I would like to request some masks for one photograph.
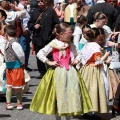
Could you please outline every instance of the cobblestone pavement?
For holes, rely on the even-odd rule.
[[[1,102],[0,105],[0,120],[55,120],[54,116],[46,115],[44,115],[36,113],[29,111],[29,108],[31,100],[38,84],[39,84],[40,80],[35,78],[37,77],[36,76],[40,75],[39,74],[37,70],[36,63],[36,59],[34,55],[31,55],[30,57],[29,64],[30,62],[29,67],[35,70],[31,72],[29,72],[29,73],[31,77],[31,80],[29,82],[30,89],[29,92],[23,95],[23,102],[24,110],[19,111],[15,109],[13,110],[6,110],[5,107],[5,102]],[[118,115],[116,118],[112,118],[111,113],[107,113],[109,114],[99,114],[97,115],[101,116],[101,120],[120,120],[120,118]],[[98,118],[94,117],[90,119],[83,119],[81,114],[81,116],[73,117],[72,116],[72,120],[99,120]],[[16,97],[12,96],[12,101],[14,106],[16,106]],[[62,120],[66,119],[63,117],[62,117]],[[111,102],[110,104],[112,104]]]

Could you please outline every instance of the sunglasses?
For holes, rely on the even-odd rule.
[[[37,2],[39,3],[40,2],[46,2],[43,0],[38,0]]]

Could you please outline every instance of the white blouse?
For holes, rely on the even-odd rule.
[[[73,43],[76,47],[77,51],[78,49],[78,45],[80,41],[80,39],[82,36],[82,29],[78,26],[76,26],[73,34]]]
[[[24,10],[20,10],[22,11],[9,11],[9,15],[7,15],[7,17],[5,21],[6,24],[10,24],[14,25],[15,24],[15,20],[18,18],[22,18],[25,17],[26,13],[26,11]]]
[[[50,53],[51,53],[53,48],[50,44],[49,42],[49,44],[45,46],[45,47],[40,50],[39,51],[37,54],[38,59],[45,63],[48,59],[46,56]],[[71,56],[71,61],[73,61],[75,59],[79,60],[79,56],[77,56],[77,52],[75,48],[74,44],[71,43],[70,46],[71,46],[71,50],[74,56]],[[65,43],[56,39],[52,40],[58,45],[62,47],[62,45],[66,44]],[[52,41],[51,40],[51,42],[52,42]]]
[[[0,35],[0,49],[3,55],[4,55],[5,45],[6,47],[6,41],[4,37]]]

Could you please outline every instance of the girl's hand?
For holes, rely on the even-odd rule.
[[[56,61],[48,61],[47,64],[51,66],[57,66],[55,67],[59,66],[59,63]]]
[[[70,63],[72,64],[71,65],[79,64],[77,63],[80,62],[76,59]]]
[[[110,64],[111,60],[112,59],[108,59],[104,62],[107,64]]]

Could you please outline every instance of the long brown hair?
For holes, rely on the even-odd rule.
[[[55,27],[56,31],[56,33],[60,34],[61,32],[65,32],[67,28],[71,28],[71,26],[69,24],[65,23],[59,23],[61,24],[57,24]]]

